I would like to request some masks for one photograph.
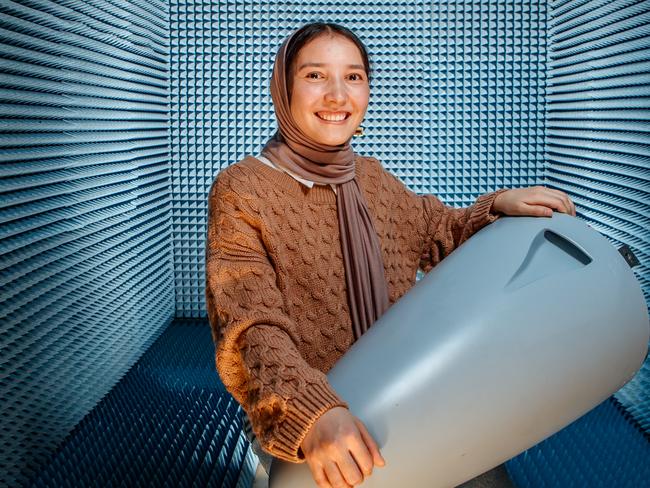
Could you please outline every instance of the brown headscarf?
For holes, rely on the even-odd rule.
[[[285,72],[286,50],[293,33],[283,43],[276,56],[270,88],[279,129],[262,150],[262,155],[277,165],[293,172],[299,176],[321,184],[337,184],[337,207],[349,305],[355,342],[385,311],[389,305],[388,293],[379,239],[374,228],[365,199],[355,178],[355,154],[348,141],[342,145],[333,146],[322,144],[306,136],[295,123],[291,115]]]

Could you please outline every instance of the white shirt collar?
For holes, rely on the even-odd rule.
[[[271,161],[267,158],[261,155],[258,155],[254,157],[266,165],[278,170],[286,172],[288,174],[301,183],[310,188],[312,188],[315,182],[301,177],[297,175],[293,172],[285,168],[276,165]],[[334,192],[336,193],[336,184],[330,184]]]

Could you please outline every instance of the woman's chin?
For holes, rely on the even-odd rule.
[[[350,134],[346,136],[330,137],[320,137],[318,141],[322,144],[331,146],[335,146],[342,145],[349,141],[353,134]]]

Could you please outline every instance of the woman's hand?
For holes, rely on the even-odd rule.
[[[499,194],[495,199],[492,206],[493,211],[513,216],[524,216],[551,217],[554,210],[574,216],[576,215],[575,206],[567,194],[559,190],[551,189],[541,186],[528,187],[530,188],[512,189],[508,190]]]
[[[361,421],[350,413],[349,409],[342,407],[335,407],[322,414],[310,429],[302,442],[301,447],[314,479],[320,488],[346,488],[360,484],[371,474],[374,465],[382,467],[386,464],[374,440],[370,435]]]

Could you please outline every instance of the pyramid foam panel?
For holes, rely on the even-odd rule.
[[[34,487],[60,486],[199,487],[249,487],[254,469],[250,464],[249,445],[242,431],[240,407],[226,391],[214,371],[214,352],[209,325],[204,321],[174,323],[167,329],[101,402],[83,420],[68,437],[49,463],[29,484]]]
[[[518,488],[562,488],[570,486],[585,487],[604,487],[636,488],[647,485],[650,474],[650,443],[637,424],[629,417],[616,399],[611,397],[569,426],[506,463],[506,468],[511,479]]]
[[[171,102],[172,208],[177,316],[205,318],[204,277],[204,244],[206,229],[206,197],[217,172],[249,155],[258,155],[265,142],[275,133],[276,125],[269,85],[275,54],[283,39],[300,26],[311,21],[331,21],[345,25],[356,33],[368,47],[372,71],[370,104],[363,124],[366,135],[351,140],[355,152],[376,157],[416,193],[434,193],[451,206],[470,205],[478,195],[503,187],[527,186],[541,182],[543,176],[546,1],[504,2],[347,1],[265,2],[232,0],[216,1],[171,2]]]

